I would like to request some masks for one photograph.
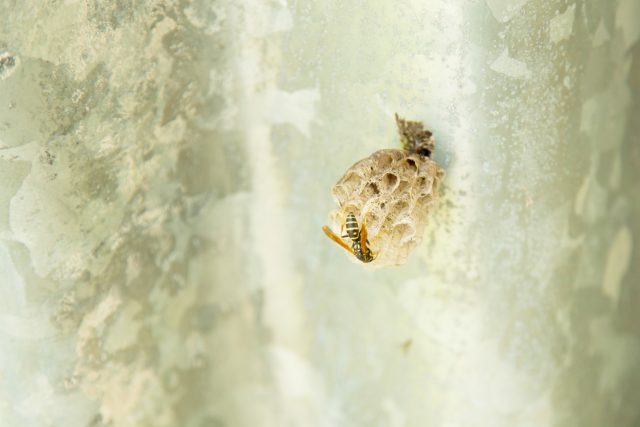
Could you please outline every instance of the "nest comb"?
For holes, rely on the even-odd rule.
[[[435,141],[431,132],[425,128],[421,122],[404,120],[396,114],[396,123],[400,139],[401,149],[382,149],[353,164],[333,187],[331,191],[338,206],[329,216],[331,227],[336,236],[343,236],[345,218],[352,212],[361,226],[365,222],[369,242],[367,246],[375,256],[372,265],[381,266],[400,265],[405,263],[412,249],[421,242],[429,211],[437,201],[439,186],[445,174],[441,167],[430,158],[435,148]],[[345,236],[342,241],[351,248],[353,242]]]

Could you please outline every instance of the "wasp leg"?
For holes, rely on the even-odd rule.
[[[322,227],[323,232],[332,240],[338,244],[346,250],[352,254],[354,254],[353,249],[346,244],[342,239],[330,230],[328,226],[327,227],[326,225]]]

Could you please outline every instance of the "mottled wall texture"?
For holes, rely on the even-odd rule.
[[[591,427],[640,425],[640,5],[638,0],[79,0],[28,1],[0,1],[0,427]],[[446,171],[438,207],[431,212],[424,238],[403,267],[372,270],[351,260],[320,231],[334,205],[329,191],[348,166],[377,150],[396,147],[394,112],[431,128],[439,145],[434,158]]]

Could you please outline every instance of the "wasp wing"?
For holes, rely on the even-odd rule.
[[[352,254],[353,254],[353,249],[346,244],[342,239],[330,230],[328,226],[324,225],[322,229],[327,236],[346,250]]]
[[[360,229],[360,243],[363,253],[367,253],[368,252],[371,256],[373,261],[374,258],[375,260],[376,255],[367,247],[368,242],[366,226],[366,220],[363,220],[363,223]]]
[[[364,220],[363,223],[360,229],[360,241],[361,247],[364,251],[367,246],[367,236],[366,223]]]

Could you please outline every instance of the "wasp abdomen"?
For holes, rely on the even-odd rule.
[[[359,239],[359,234],[360,234],[359,230],[358,223],[354,214],[350,212],[347,216],[345,225],[347,236],[351,239],[355,241]]]

